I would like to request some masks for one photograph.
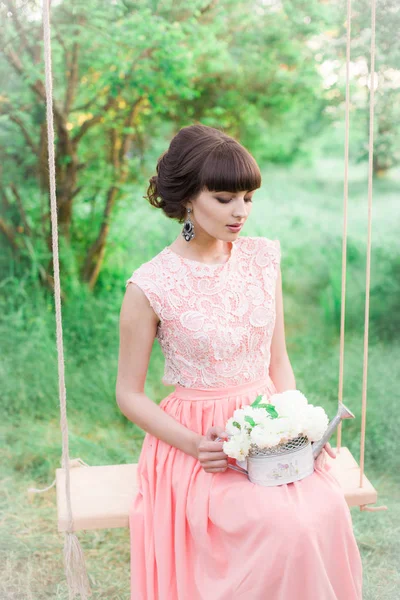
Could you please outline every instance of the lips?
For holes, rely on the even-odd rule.
[[[242,222],[242,224],[228,225],[226,226],[232,231],[238,231],[242,228],[243,224]]]

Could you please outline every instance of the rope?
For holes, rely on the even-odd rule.
[[[362,405],[361,428],[360,453],[360,479],[359,484],[362,488],[364,469],[365,442],[367,400],[367,383],[368,361],[369,309],[370,285],[371,236],[372,210],[373,170],[373,151],[374,129],[374,109],[375,75],[375,44],[376,0],[371,0],[371,32],[370,55],[371,60],[370,69],[370,91],[369,134],[369,153],[368,176],[368,225],[367,248],[366,281],[365,315],[364,326],[364,346],[363,369]]]
[[[368,226],[367,249],[366,282],[366,293],[364,333],[363,381],[362,396],[361,435],[360,442],[360,472],[359,487],[363,488],[364,470],[366,426],[367,394],[368,349],[370,278],[372,207],[373,173],[373,145],[374,123],[374,92],[375,58],[376,4],[376,0],[371,0],[371,37],[370,54],[371,58],[370,75],[370,103],[369,126],[369,153],[368,176]],[[346,37],[346,83],[345,106],[345,137],[344,160],[344,211],[342,253],[342,282],[341,305],[340,350],[339,383],[338,398],[339,406],[343,401],[344,342],[345,328],[345,304],[346,282],[347,244],[348,187],[349,156],[350,104],[350,56],[351,34],[351,0],[347,0]],[[360,505],[360,511],[376,511],[387,510],[387,506],[371,507],[364,505]],[[340,454],[341,442],[342,420],[337,429],[337,450]]]
[[[55,154],[54,131],[53,98],[51,51],[50,20],[50,0],[43,0],[43,24],[44,46],[46,102],[47,129],[48,137],[48,152],[52,237],[54,280],[54,289],[58,362],[59,394],[61,417],[60,421],[62,434],[62,468],[65,468],[65,484],[68,525],[64,537],[64,564],[69,594],[69,598],[73,599],[76,594],[80,594],[82,600],[86,600],[91,595],[91,591],[87,574],[83,552],[78,539],[73,530],[73,520],[71,502],[70,471],[68,428],[66,409],[65,369],[63,347],[60,284],[58,244],[58,230],[56,188]]]
[[[368,185],[368,225],[367,248],[366,281],[365,317],[364,324],[364,346],[363,369],[362,405],[361,426],[360,453],[360,472],[359,487],[363,487],[365,449],[366,426],[367,396],[368,349],[369,319],[370,275],[371,249],[372,211],[373,173],[373,152],[374,130],[374,103],[375,81],[375,53],[376,47],[375,43],[376,21],[376,0],[371,0],[371,32],[370,55],[371,59],[370,72],[369,141]],[[359,510],[373,512],[378,511],[387,510],[387,506],[383,505],[377,507],[361,505]]]
[[[71,459],[69,462],[69,467],[72,468],[78,466],[84,466],[89,467],[90,465],[85,462],[80,458],[75,458],[77,459]],[[56,485],[56,479],[53,480],[53,481],[48,487],[40,489],[31,487],[26,491],[33,493],[41,493],[45,492],[49,490],[54,486]]]
[[[347,243],[347,226],[348,204],[348,181],[349,159],[349,137],[350,121],[349,117],[350,111],[350,56],[351,34],[351,0],[347,0],[347,16],[346,25],[347,29],[346,46],[346,83],[345,106],[345,138],[344,161],[344,205],[343,209],[344,213],[342,247],[342,267],[341,298],[341,316],[340,339],[340,351],[339,356],[340,360],[339,373],[339,386],[338,397],[339,407],[343,400],[344,345],[345,333],[345,308],[346,286]],[[337,431],[337,449],[340,453],[341,443],[342,421],[340,421]]]

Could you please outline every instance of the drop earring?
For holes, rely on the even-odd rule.
[[[194,224],[190,219],[190,213],[192,210],[191,208],[187,208],[188,216],[184,223],[183,230],[182,228],[181,234],[185,239],[188,243],[194,236],[195,238]]]

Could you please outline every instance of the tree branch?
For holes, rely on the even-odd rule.
[[[156,48],[147,48],[139,54],[139,56],[133,61],[125,78],[120,81],[115,92],[115,96],[109,96],[108,100],[101,113],[98,114],[84,122],[78,132],[73,138],[73,142],[78,143],[88,130],[95,125],[100,122],[105,113],[116,105],[118,96],[123,89],[129,83],[129,77],[133,74],[136,64],[141,60],[150,56],[155,49]]]
[[[22,120],[18,115],[12,113],[8,113],[9,119],[13,122],[17,124],[20,128],[25,139],[27,143],[31,148],[34,154],[37,155],[39,152],[39,146],[35,143]]]
[[[56,22],[52,22],[52,29],[54,30],[56,39],[57,39],[60,45],[63,49],[65,53],[65,55],[67,55],[69,51],[59,30]],[[66,60],[66,67],[69,68],[68,60]]]
[[[109,97],[109,98],[101,113],[98,114],[91,118],[84,121],[78,132],[72,139],[73,143],[77,144],[91,127],[95,125],[100,122],[106,112],[116,105],[117,101],[117,97]]]
[[[22,41],[23,46],[28,52],[33,60],[36,61],[36,57],[35,53],[33,49],[29,43],[27,38],[25,34],[25,31],[20,22],[17,9],[13,0],[4,0],[5,4],[8,9],[12,14],[12,21],[21,41]]]
[[[23,206],[22,199],[20,194],[14,183],[10,183],[10,187],[14,195],[18,209],[24,228],[24,233],[29,236],[33,235],[32,234],[32,231],[28,223],[26,214],[25,210]]]
[[[70,199],[72,200],[83,188],[84,186],[82,185],[80,186],[79,186],[72,192],[71,197]]]
[[[132,106],[125,120],[124,124],[124,128],[132,128],[134,124],[139,111],[140,105],[144,99],[143,97],[140,97]],[[134,133],[125,132],[127,133],[123,134],[122,141],[119,153],[119,162],[122,163],[128,151],[130,143],[134,136]]]
[[[13,249],[19,251],[19,247],[16,241],[14,230],[0,217],[0,230],[6,238],[9,243]]]
[[[21,62],[19,57],[14,50],[10,49],[3,52],[11,65],[20,76],[24,77],[26,74],[26,70]],[[37,80],[33,83],[28,84],[31,88],[39,97],[43,102],[46,102],[46,93],[44,85],[41,80]],[[56,118],[59,126],[68,134],[66,127],[66,120],[61,110],[53,98],[53,111]]]
[[[67,71],[67,75],[68,77],[66,95],[64,105],[64,114],[68,115],[72,106],[78,84],[79,72],[78,58],[79,54],[79,46],[76,41],[73,44],[71,56],[70,60],[68,60],[68,53],[67,56],[67,62],[69,62],[69,67]]]
[[[3,208],[4,206],[4,211],[7,212],[10,210],[11,210],[11,205],[5,192],[4,188],[0,185],[0,192],[2,200]]]
[[[118,149],[119,141],[118,134],[116,128],[111,128],[109,131],[110,144],[109,147],[109,159],[111,164],[114,168],[114,174],[118,171],[120,166],[119,161],[119,154]]]

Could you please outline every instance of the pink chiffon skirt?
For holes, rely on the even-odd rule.
[[[195,458],[147,433],[144,440],[138,466],[138,490],[129,512],[131,555],[131,600],[362,600],[362,565],[359,550],[354,536],[351,515],[340,486],[325,463],[325,450],[318,456],[313,474],[299,481],[273,487],[264,487],[250,482],[246,475],[229,468],[223,473],[207,473]],[[270,396],[277,391],[270,377],[234,387],[203,390],[178,386],[160,404],[160,408],[191,430],[204,435],[212,425],[224,426],[236,408],[252,403],[259,393]]]

